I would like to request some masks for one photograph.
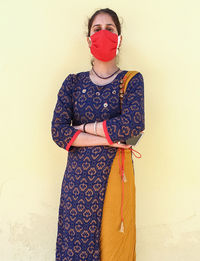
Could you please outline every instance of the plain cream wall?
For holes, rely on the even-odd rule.
[[[0,7],[1,51],[0,66],[1,101],[0,105],[1,121],[0,210],[0,261],[54,261],[59,200],[62,180],[67,160],[67,152],[56,146],[51,137],[50,126],[57,93],[65,77],[70,73],[90,70],[90,53],[86,41],[87,19],[96,9],[108,7],[116,11],[123,23],[122,28],[123,42],[120,54],[120,68],[130,70],[138,70],[143,74],[145,86],[145,135],[136,148],[142,155],[141,159],[134,158],[136,176],[137,216],[137,261],[200,261],[200,172],[199,163],[200,147],[199,134],[200,130],[199,115],[200,82],[199,77],[200,62],[199,51],[200,42],[199,29],[199,1],[170,0],[108,1],[87,0],[83,1],[28,0],[0,0]]]

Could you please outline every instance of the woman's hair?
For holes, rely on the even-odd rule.
[[[87,35],[89,38],[90,34],[91,27],[95,18],[98,14],[105,13],[111,16],[112,19],[117,29],[118,33],[119,36],[121,33],[121,25],[119,21],[119,19],[116,13],[112,10],[108,8],[104,8],[106,9],[100,9],[98,10],[89,18],[88,23],[88,31]]]
[[[87,25],[88,29],[87,36],[90,37],[90,32],[93,22],[95,18],[98,14],[105,13],[111,16],[112,19],[117,29],[118,35],[122,34],[121,33],[121,22],[120,24],[119,19],[116,13],[112,10],[108,8],[103,8],[105,9],[100,9],[95,12],[88,20],[88,24]],[[91,61],[91,65],[93,65],[93,58]]]

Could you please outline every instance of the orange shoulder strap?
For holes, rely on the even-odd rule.
[[[124,75],[123,79],[123,83],[121,87],[119,88],[122,88],[122,93],[120,90],[120,106],[122,110],[122,105],[123,95],[124,95],[129,82],[133,76],[134,77],[138,72],[139,71],[129,71]]]
[[[133,77],[139,72],[137,71],[128,71],[125,75],[123,79],[124,87],[124,93],[125,93],[127,86],[132,77]]]

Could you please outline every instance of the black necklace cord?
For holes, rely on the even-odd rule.
[[[92,68],[92,69],[97,76],[102,79],[107,79],[111,77],[115,74],[120,70],[120,68],[111,75],[107,77],[102,77],[98,75],[95,71],[93,67]]]

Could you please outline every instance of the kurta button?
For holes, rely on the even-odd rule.
[[[96,92],[96,95],[100,95],[100,92]]]
[[[77,104],[77,101],[75,101],[75,104]]]
[[[116,90],[113,90],[112,93],[115,94],[116,94]]]
[[[120,88],[124,87],[122,86],[124,85],[120,84]]]
[[[86,91],[86,89],[84,89],[83,88],[82,93],[85,93]]]
[[[120,83],[123,83],[123,80],[121,78]]]
[[[104,107],[107,107],[108,105],[107,101],[105,104],[104,102]]]

